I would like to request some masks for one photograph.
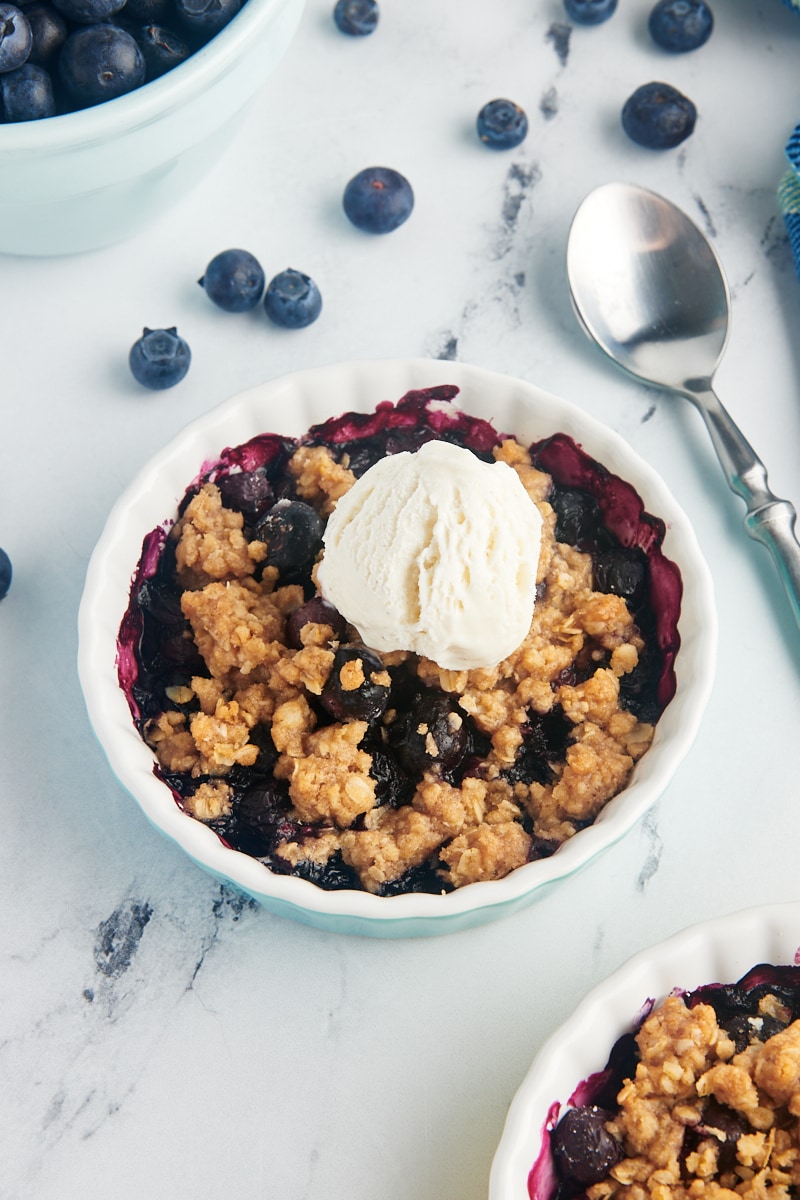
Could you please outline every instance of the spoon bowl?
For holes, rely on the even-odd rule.
[[[579,207],[570,230],[567,265],[573,304],[587,332],[613,360],[641,380],[681,391],[688,382],[712,379],[728,340],[730,304],[729,290],[719,259],[708,240],[680,209],[658,195],[628,184],[614,182],[594,190]]]
[[[791,502],[777,498],[768,487],[767,470],[716,395],[711,383],[727,343],[730,320],[730,296],[722,265],[708,239],[683,211],[662,196],[632,184],[612,182],[593,190],[579,206],[570,229],[567,251],[567,271],[573,307],[586,333],[619,366],[638,379],[687,397],[702,415],[729,485],[746,502],[745,526],[751,537],[762,542],[773,556],[795,616],[800,624],[800,549],[795,532],[796,512]]]

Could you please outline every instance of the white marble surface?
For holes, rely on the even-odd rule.
[[[299,35],[224,159],[194,195],[139,239],[77,259],[0,261],[2,441],[0,540],[14,559],[14,588],[0,608],[0,755],[2,921],[0,925],[0,1196],[5,1200],[236,1196],[238,1200],[480,1200],[508,1103],[536,1049],[586,991],[633,952],[702,917],[761,902],[797,899],[800,816],[796,764],[800,639],[765,551],[744,536],[741,504],[726,488],[698,417],[684,406],[622,377],[583,338],[570,311],[563,269],[567,223],[584,194],[603,180],[625,178],[666,193],[710,232],[731,279],[734,331],[717,381],[721,395],[769,466],[774,490],[800,504],[800,290],[774,199],[787,135],[800,117],[800,21],[774,0],[716,0],[717,29],[703,50],[673,59],[650,46],[644,26],[650,0],[622,0],[615,19],[596,29],[575,29],[561,56],[551,28],[564,18],[559,1],[384,0],[381,27],[370,39],[346,40],[333,29],[330,0],[310,0]],[[352,357],[445,355],[525,377],[576,402],[621,432],[660,470],[694,521],[718,588],[721,635],[718,679],[698,741],[661,802],[627,838],[554,893],[503,923],[441,939],[388,943],[327,936],[270,916],[221,888],[157,836],[111,775],[86,719],[76,675],[76,614],[87,560],[111,504],[142,463],[187,421],[238,389],[298,368]],[[195,283],[212,254],[232,244],[250,247],[271,274],[290,265],[311,273],[325,295],[324,315],[308,331],[280,332],[255,315],[233,318],[213,309]],[[622,102],[637,84],[661,77],[686,90],[701,112],[695,135],[680,150],[657,155],[627,143],[617,121]],[[416,210],[406,226],[385,239],[359,235],[340,213],[341,190],[352,173],[376,162],[403,170],[416,190]],[[177,325],[195,352],[190,375],[175,391],[148,395],[128,377],[127,350],[144,325]],[[525,145],[507,154],[488,152],[473,134],[477,108],[498,94],[525,106],[532,126]]]

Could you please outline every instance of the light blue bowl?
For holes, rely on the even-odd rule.
[[[175,69],[129,94],[82,111],[37,121],[0,125],[0,254],[53,255],[85,251],[120,241],[148,225],[188,191],[213,167],[232,137],[243,111],[283,56],[301,19],[305,0],[247,0],[238,14],[213,40]]]
[[[521,380],[460,363],[411,359],[343,363],[285,376],[234,397],[192,423],[144,467],[115,505],[90,561],[79,617],[79,674],[91,723],[115,773],[154,825],[211,875],[253,897],[270,911],[327,931],[391,938],[450,933],[509,915],[548,891],[626,834],[663,791],[694,740],[712,686],[718,629],[711,580],[688,519],[654,471],[618,436],[575,406]],[[459,407],[528,443],[562,430],[594,457],[635,486],[648,510],[666,521],[665,553],[680,566],[685,590],[680,621],[681,646],[676,661],[677,692],[659,721],[653,745],[636,765],[628,786],[606,805],[594,824],[573,836],[552,856],[519,867],[503,879],[472,884],[445,895],[411,894],[388,898],[353,890],[325,891],[300,878],[274,874],[259,860],[224,846],[213,830],[181,810],[166,785],[155,775],[153,753],[139,736],[117,676],[117,636],[145,535],[168,519],[202,464],[216,460],[224,449],[267,431],[293,435],[346,410],[371,411],[380,400],[398,400],[407,390],[457,384]]]

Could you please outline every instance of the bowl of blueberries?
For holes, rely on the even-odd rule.
[[[717,649],[712,583],[689,521],[656,473],[623,440],[579,408],[524,381],[460,363],[403,359],[344,363],[289,374],[231,398],[194,422],[146,465],[113,508],[89,566],[79,616],[79,673],[91,724],[115,774],[152,823],[202,868],[259,901],[269,911],[329,931],[393,937],[448,933],[512,913],[561,882],[628,832],[669,783],[694,739],[710,692]]]
[[[636,954],[592,990],[539,1050],[511,1103],[491,1170],[488,1200],[552,1200],[583,1196],[623,1196],[632,1188],[673,1186],[689,1196],[714,1191],[744,1194],[755,1178],[768,1192],[778,1181],[776,1176],[798,1157],[797,1093],[796,1047],[800,1036],[800,904],[793,902],[756,906],[693,925]],[[756,1161],[746,1153],[760,1143],[771,1149]],[[739,1098],[722,1086],[733,1077],[740,1085]],[[759,1099],[749,1107],[739,1099],[744,1091]]]
[[[211,168],[228,145],[240,115],[288,47],[302,15],[303,0],[21,0],[1,0],[0,15],[0,252],[29,255],[75,253],[104,246],[136,233],[187,192]]]

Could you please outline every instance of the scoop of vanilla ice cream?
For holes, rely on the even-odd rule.
[[[338,502],[327,524],[317,578],[322,593],[358,631],[365,644],[379,651],[407,650],[431,659],[444,669],[459,670],[495,665],[517,648],[528,633],[534,605],[542,519],[516,472],[504,463],[485,463],[468,450],[444,442],[431,440],[415,453],[401,452],[377,461]]]

